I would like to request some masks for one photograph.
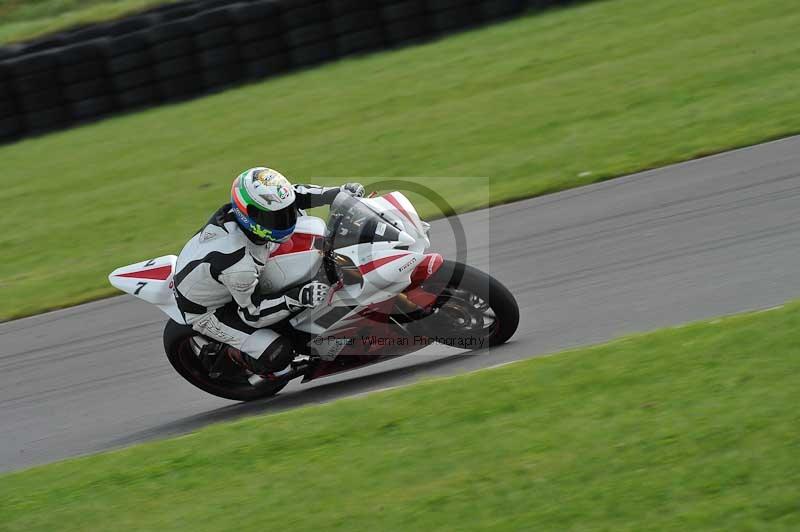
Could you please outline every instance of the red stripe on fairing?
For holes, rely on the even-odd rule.
[[[278,249],[271,253],[270,257],[312,250],[314,249],[314,241],[317,235],[302,233],[294,233],[289,241],[281,244]]]
[[[417,286],[434,274],[443,265],[444,259],[440,254],[436,253],[426,254],[424,258],[411,274],[412,287]]]
[[[168,265],[160,267],[134,272],[115,275],[116,277],[131,278],[155,280],[166,281],[169,276],[172,272],[172,267]]]
[[[416,227],[416,223],[410,215],[401,205],[398,200],[394,197],[392,193],[382,196],[390,203],[405,217]]]
[[[402,254],[386,257],[369,262],[360,266],[359,265],[359,270],[362,275],[365,275],[370,272],[388,263],[411,254],[409,253]]]

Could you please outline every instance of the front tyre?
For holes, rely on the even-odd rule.
[[[515,298],[505,286],[493,277],[471,266],[453,261],[446,260],[439,270],[423,283],[421,287],[426,291],[438,295],[433,307],[433,314],[425,318],[426,328],[432,331],[434,338],[442,338],[444,343],[453,341],[454,345],[468,349],[477,349],[496,346],[504,343],[510,339],[516,331],[519,321],[519,309]]]
[[[225,357],[214,361],[215,356],[205,357],[211,360],[201,360],[197,353],[199,344],[208,342],[189,326],[179,324],[171,319],[166,325],[164,331],[164,347],[168,360],[177,372],[190,383],[206,392],[219,397],[236,401],[251,401],[270,397],[276,394],[289,383],[285,381],[274,381],[264,380],[254,385],[247,380],[251,376],[242,368],[232,362],[222,352],[215,357]]]

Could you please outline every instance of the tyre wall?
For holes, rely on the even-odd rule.
[[[416,43],[536,10],[572,3],[579,0],[255,0],[235,2],[228,0],[204,0],[168,4],[121,20],[82,27],[23,44],[0,47],[0,143],[99,119],[116,113],[187,99],[240,84],[350,56]]]

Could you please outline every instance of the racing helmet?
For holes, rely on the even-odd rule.
[[[267,167],[256,167],[241,173],[233,182],[231,192],[232,209],[240,226],[246,231],[260,239],[279,243],[288,240],[294,231],[297,218],[297,212],[295,204],[295,191],[288,179],[278,172]]]

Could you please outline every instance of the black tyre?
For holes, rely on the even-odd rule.
[[[67,85],[62,88],[62,93],[65,100],[73,102],[105,95],[109,92],[109,88],[105,79],[93,79],[85,82]]]
[[[51,71],[44,71],[18,77],[14,79],[14,86],[17,94],[23,96],[30,93],[49,88],[52,88],[57,85],[58,75],[57,70]]]
[[[4,72],[1,69],[0,71],[0,99],[13,99],[15,93],[13,88],[13,84],[12,80],[4,77]],[[2,68],[2,63],[0,63],[0,69]]]
[[[202,12],[206,11],[217,10],[221,8],[227,9],[229,4],[232,3],[231,0],[205,0],[197,4],[199,8],[198,12]]]
[[[429,15],[432,27],[438,32],[443,33],[453,32],[473,26],[478,22],[478,17],[470,6],[462,7],[461,6],[433,13]]]
[[[108,114],[114,109],[114,103],[111,96],[104,95],[101,95],[91,98],[82,99],[71,104],[70,109],[71,115],[73,119],[80,121],[91,119]]]
[[[241,27],[252,24],[256,25],[261,24],[267,25],[265,31],[269,32],[273,30],[275,25],[279,20],[281,12],[281,6],[276,2],[255,2],[250,4],[242,3],[231,5],[231,16],[235,26]]]
[[[234,84],[242,79],[243,75],[241,65],[237,63],[233,63],[222,66],[203,70],[202,75],[204,86],[208,89],[213,89],[225,87]]]
[[[340,56],[348,55],[361,52],[369,52],[383,47],[384,43],[383,34],[377,29],[346,34],[338,36],[336,41],[337,45],[337,49]]]
[[[65,37],[65,41],[69,44],[80,44],[94,39],[108,36],[110,31],[109,25],[105,24],[98,24],[96,25],[90,25],[70,33],[70,34]]]
[[[15,101],[9,98],[4,98],[0,97],[0,118],[4,118],[9,116],[16,115],[19,111]]]
[[[113,56],[118,56],[130,53],[138,53],[151,47],[151,43],[149,39],[147,30],[139,31],[115,38],[110,40],[109,45],[109,54]]]
[[[162,97],[165,101],[174,101],[184,99],[201,93],[205,88],[201,78],[196,75],[192,74],[175,78],[160,80],[158,83],[159,90]]]
[[[331,60],[336,57],[335,41],[324,41],[301,47],[292,49],[290,52],[291,62],[292,66],[299,67],[309,66]]]
[[[170,9],[166,9],[160,12],[163,21],[178,21],[190,17],[198,12],[197,6],[190,2],[170,5]]]
[[[280,54],[261,58],[257,60],[246,63],[243,68],[245,76],[250,79],[259,79],[278,74],[285,71],[289,68],[289,57],[285,54]]]
[[[128,72],[115,74],[111,79],[111,84],[116,92],[121,92],[152,83],[154,79],[154,75],[151,68],[144,68],[140,69],[134,70]]]
[[[166,80],[196,71],[197,67],[193,56],[182,56],[173,59],[161,61],[155,63],[155,77],[159,80]]]
[[[175,20],[151,27],[147,30],[148,38],[153,44],[159,44],[173,40],[182,39],[191,39],[194,34],[194,32],[190,24],[184,20]]]
[[[236,28],[234,32],[236,40],[241,44],[244,45],[253,41],[257,41],[278,39],[282,40],[283,30],[277,20],[269,20],[267,21],[244,24]]]
[[[87,42],[83,42],[58,49],[58,60],[61,65],[71,65],[89,62],[100,61],[103,59],[107,46],[107,39],[97,39]]]
[[[370,10],[375,8],[376,1],[372,0],[328,0],[328,7],[332,16],[337,16],[348,13],[361,10]]]
[[[250,61],[259,60],[265,56],[285,54],[287,49],[287,45],[280,36],[274,38],[270,38],[262,40],[249,42],[240,46],[240,54],[243,60]]]
[[[543,10],[560,5],[563,5],[571,3],[569,0],[527,0],[526,4],[529,9]]]
[[[322,41],[329,38],[329,29],[327,23],[320,23],[294,29],[287,33],[286,38],[290,47],[295,48],[299,48],[306,45]]]
[[[140,15],[122,19],[121,19],[108,25],[109,35],[115,36],[124,35],[148,28],[159,23],[161,17],[157,15]]]
[[[162,61],[176,57],[180,57],[193,54],[195,50],[194,44],[191,38],[180,38],[162,42],[155,45],[152,50],[153,55],[157,60]]]
[[[285,28],[290,29],[309,25],[318,22],[324,22],[329,20],[330,16],[324,3],[320,2],[315,4],[305,5],[308,2],[287,0],[283,2],[283,11],[281,15],[282,21]]]
[[[51,38],[39,41],[28,43],[26,47],[26,53],[32,53],[45,50],[49,50],[64,46],[65,43],[62,37],[58,35],[56,35]]]
[[[154,104],[160,101],[158,89],[155,85],[146,85],[128,90],[116,94],[116,99],[118,106],[122,109],[129,109],[142,106]]]
[[[483,20],[488,21],[510,17],[520,13],[524,8],[522,0],[489,0],[481,3],[479,9]]]
[[[467,349],[497,346],[509,340],[516,331],[519,321],[519,309],[515,298],[505,286],[491,276],[471,266],[452,261],[445,261],[441,268],[422,285],[423,289],[437,295],[434,314],[422,320],[423,326],[426,330],[433,331],[433,336],[451,339],[456,338],[465,340],[464,345],[474,346]]]
[[[60,82],[58,75],[58,70],[54,71],[44,71],[21,77],[14,79],[17,94],[21,97],[36,91],[47,89],[58,89]]]
[[[380,18],[377,11],[372,10],[368,11],[358,11],[339,16],[331,21],[332,32],[338,35],[358,32],[371,29],[380,30],[381,26]]]
[[[57,52],[53,50],[49,50],[29,55],[25,55],[8,61],[8,68],[14,77],[21,77],[30,75],[41,72],[52,72],[58,70],[59,62]]]
[[[188,23],[192,26],[193,31],[197,36],[221,27],[230,26],[233,22],[233,16],[229,6],[227,7],[217,8],[205,10],[200,12],[188,19]]]
[[[414,17],[423,16],[427,13],[423,0],[406,0],[404,1],[387,5],[381,6],[381,18],[387,23],[403,20]]]
[[[387,25],[385,30],[387,41],[392,44],[396,44],[424,39],[434,33],[428,24],[428,19],[424,17],[417,17],[398,21],[392,23]]]
[[[148,50],[141,50],[141,51],[126,53],[112,58],[109,63],[109,70],[113,73],[127,72],[132,70],[144,68],[152,68],[153,60]]]
[[[236,65],[239,61],[239,54],[236,46],[227,46],[223,47],[206,50],[199,54],[199,63],[202,68],[209,69],[216,67],[228,65]]]
[[[255,385],[249,384],[246,372],[225,358],[215,370],[221,373],[213,379],[193,348],[192,342],[201,337],[190,327],[181,325],[171,319],[166,325],[163,336],[165,352],[169,361],[174,368],[182,377],[195,386],[206,392],[219,397],[236,401],[251,401],[270,397],[276,394],[289,383],[286,382],[263,381]]]
[[[230,45],[236,41],[233,28],[225,26],[201,34],[195,35],[194,40],[198,49],[205,50]]]
[[[428,10],[432,12],[445,10],[458,7],[466,7],[469,3],[462,0],[425,0],[427,5]]]
[[[67,123],[67,112],[66,108],[60,106],[47,109],[25,113],[23,120],[27,131],[33,133],[42,133],[58,129]]]
[[[23,121],[19,115],[13,115],[1,118],[0,119],[0,139],[6,140],[22,136],[24,129]]]
[[[65,64],[60,67],[60,78],[63,84],[73,84],[105,77],[105,64],[100,61],[92,61],[90,62],[71,64]]]
[[[49,109],[61,106],[63,102],[58,86],[52,86],[41,90],[22,94],[19,100],[22,109],[27,113],[37,112],[45,109]]]
[[[13,58],[17,56],[19,51],[21,48],[14,47],[10,46],[0,46],[0,62],[8,60]]]

